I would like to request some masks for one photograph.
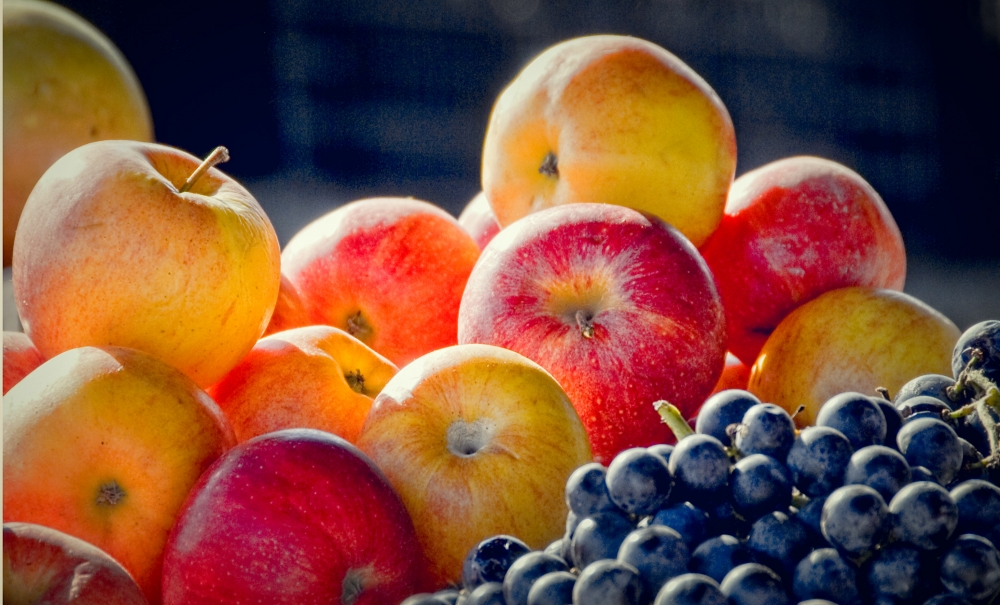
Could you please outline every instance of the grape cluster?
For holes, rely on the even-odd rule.
[[[970,327],[955,346],[954,377],[927,375],[910,380],[892,399],[849,392],[836,395],[823,404],[814,426],[797,431],[789,413],[742,390],[723,391],[706,400],[692,430],[684,423],[677,444],[625,449],[607,467],[593,462],[575,469],[566,485],[567,518],[565,535],[537,552],[513,536],[493,536],[473,548],[465,561],[462,587],[411,596],[402,605],[779,605],[795,603],[851,605],[978,605],[1000,595],[1000,490],[997,480],[997,426],[1000,395],[995,382],[1000,369],[1000,320]]]

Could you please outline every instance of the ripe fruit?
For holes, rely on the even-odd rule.
[[[3,331],[3,394],[7,393],[12,387],[45,361],[45,359],[26,335],[21,332]]]
[[[280,278],[278,296],[272,316],[268,325],[263,334],[265,336],[292,329],[307,326],[311,323],[303,302],[296,288],[285,275],[281,273]]]
[[[295,235],[282,252],[282,269],[297,289],[313,323],[334,326],[346,331],[400,367],[428,352],[456,344],[458,305],[468,277],[479,256],[479,249],[472,237],[445,211],[429,203],[409,198],[372,198],[349,203],[312,222]]]
[[[728,111],[708,84],[677,57],[651,42],[628,36],[601,35],[576,38],[552,46],[533,60],[500,95],[492,111],[485,138],[482,161],[482,187],[501,225],[506,227],[518,219],[543,208],[577,202],[600,202],[626,206],[656,215],[679,230],[697,246],[704,242],[719,223],[736,166],[736,137]]]
[[[712,277],[696,250],[679,232],[653,216],[615,205],[578,203],[543,210],[502,230],[486,249],[471,274],[459,311],[458,335],[460,343],[484,343],[511,349],[537,362],[554,376],[566,391],[587,428],[596,460],[606,463],[624,449],[664,442],[671,437],[650,404],[664,398],[680,408],[685,417],[692,415],[717,382],[725,358],[724,317]]]
[[[196,172],[202,162],[186,152],[162,145],[127,141],[99,141],[75,149],[56,162],[37,183],[23,210],[14,249],[13,282],[17,307],[27,334],[46,358],[80,346],[119,346],[140,349],[180,369],[204,388],[216,382],[249,351],[267,326],[278,294],[280,251],[272,224],[252,195],[236,181],[212,167],[203,173]]]
[[[467,204],[458,216],[458,222],[473,237],[481,251],[501,229],[500,225],[483,192],[480,192]]]
[[[11,264],[15,232],[22,209],[33,187],[45,171],[64,154],[79,146],[98,140],[121,139],[153,141],[153,130],[149,109],[141,86],[127,61],[110,40],[88,22],[56,3],[31,0],[8,0],[3,3],[3,217],[4,267]]]
[[[86,347],[67,351],[46,362],[4,395],[3,496],[4,521],[30,522],[51,527],[82,539],[106,551],[131,573],[151,604],[159,603],[163,548],[184,499],[201,474],[236,442],[231,429],[216,404],[184,374],[143,353],[132,349]]]
[[[565,484],[572,470],[592,459],[584,428],[560,385],[537,364],[511,351],[484,345],[460,345],[431,352],[400,370],[377,396],[358,440],[359,447],[375,461],[398,492],[413,519],[421,546],[430,564],[430,577],[435,584],[457,581],[465,555],[481,540],[499,534],[514,535],[538,550],[563,534],[567,510],[564,498]]]

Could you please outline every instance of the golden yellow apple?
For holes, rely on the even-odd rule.
[[[654,43],[628,36],[600,35],[570,39],[549,48],[529,63],[501,94],[495,103],[485,137],[482,162],[482,188],[502,227],[541,208],[573,202],[596,202],[623,205],[654,214],[674,226],[698,247],[713,232],[721,220],[736,164],[736,145],[733,125],[726,107],[705,80],[674,55]]]
[[[10,265],[14,236],[21,210],[34,185],[47,168],[68,151],[89,142],[108,139],[153,140],[152,120],[145,96],[138,80],[124,56],[105,35],[79,16],[53,2],[34,0],[6,0],[3,4],[3,216],[4,266]]]
[[[751,371],[748,390],[765,402],[774,403],[793,413],[801,404],[806,408],[794,418],[800,426],[812,425],[822,404],[834,395],[848,390],[876,396],[876,387],[883,387],[894,393],[911,379],[924,374],[950,374],[952,349],[961,334],[954,323],[942,314],[914,297],[897,291],[860,287],[849,287],[830,291],[802,305],[782,320],[767,340]]]

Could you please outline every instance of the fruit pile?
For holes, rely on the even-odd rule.
[[[681,437],[677,444],[630,448],[620,453],[606,466],[593,462],[575,469],[564,488],[568,512],[565,535],[536,551],[515,536],[492,536],[470,549],[462,569],[462,587],[410,596],[403,605],[640,605],[835,603],[956,605],[986,602],[1000,593],[1000,489],[997,485],[996,403],[1000,403],[1000,321],[986,321],[969,328],[954,348],[955,378],[934,374],[914,377],[891,399],[846,391],[823,403],[815,425],[797,432],[791,414],[740,389],[723,390],[705,401],[692,431],[673,406],[658,401],[658,410]]]

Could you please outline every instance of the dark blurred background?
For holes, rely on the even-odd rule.
[[[267,209],[283,244],[302,226],[343,202],[376,195],[412,196],[439,204],[456,215],[478,191],[481,143],[493,101],[520,69],[545,47],[570,37],[596,33],[629,34],[657,42],[689,64],[717,91],[733,117],[739,150],[737,175],[788,155],[813,154],[839,161],[861,174],[881,193],[903,231],[910,263],[907,290],[949,315],[962,329],[981,319],[1000,317],[1000,0],[637,0],[618,2],[554,0],[354,0],[337,2],[316,0],[173,0],[169,3],[104,0],[60,0],[104,31],[131,62],[148,96],[158,140],[202,156],[221,143],[230,149],[233,159],[222,169],[243,182]]]

